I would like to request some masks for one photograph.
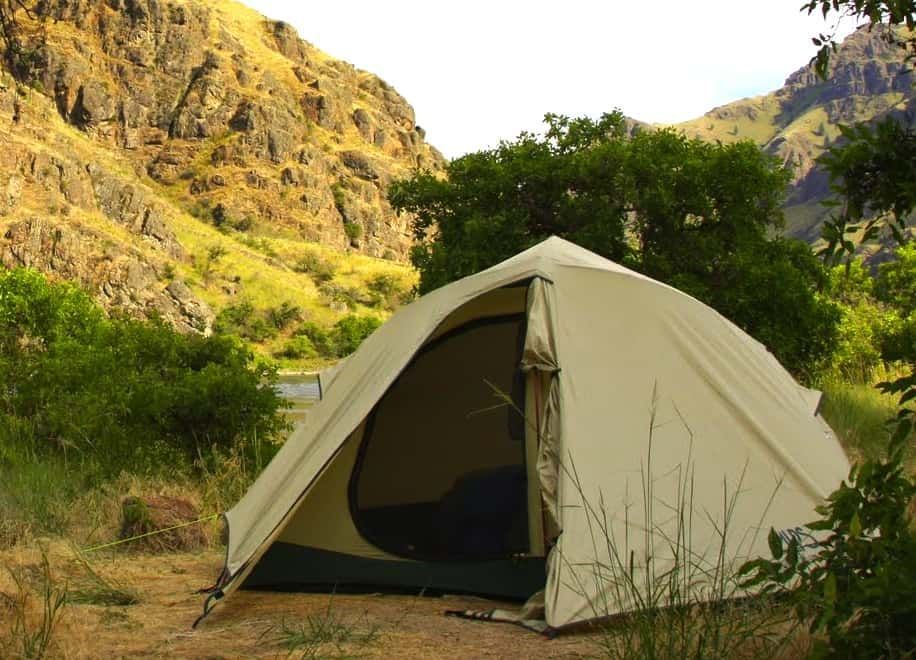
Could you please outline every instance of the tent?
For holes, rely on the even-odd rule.
[[[673,560],[670,538],[683,535],[693,561],[714,563],[720,546],[733,561],[766,553],[766,533],[772,526],[786,534],[815,516],[814,507],[843,480],[849,468],[842,449],[818,413],[819,392],[800,387],[765,348],[712,309],[677,290],[629,270],[559,238],[551,238],[494,267],[441,288],[400,309],[322,384],[322,397],[241,500],[225,515],[229,531],[226,564],[210,600],[227,597],[239,588],[326,590],[350,588],[432,590],[524,599],[540,592],[546,624],[555,628],[632,607],[610,578],[616,555],[625,555],[631,570],[654,571]],[[690,513],[689,538],[678,529],[677,510]],[[729,531],[723,535],[720,514],[727,517]]]

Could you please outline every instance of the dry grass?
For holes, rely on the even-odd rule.
[[[511,625],[477,623],[443,616],[444,609],[489,608],[500,604],[468,597],[421,597],[382,595],[339,595],[290,593],[238,592],[216,609],[195,631],[190,626],[201,611],[202,597],[193,591],[212,583],[223,559],[220,551],[189,554],[128,555],[112,552],[91,558],[93,571],[139,595],[139,602],[130,606],[69,602],[56,629],[50,657],[74,658],[127,657],[214,658],[342,657],[457,658],[578,658],[595,656],[595,635],[585,630],[551,640]],[[56,583],[74,585],[85,579],[85,568],[66,543],[56,540],[49,545],[49,557]],[[35,546],[0,553],[0,563],[28,572],[40,567],[40,553]],[[12,593],[15,587],[7,574],[0,576],[0,592]],[[0,639],[9,631],[9,620],[0,616]],[[28,617],[37,617],[40,602],[33,597]]]

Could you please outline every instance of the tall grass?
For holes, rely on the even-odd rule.
[[[43,549],[37,578],[40,601],[40,610],[35,616],[30,612],[34,595],[30,586],[30,577],[25,571],[7,567],[17,592],[11,595],[0,592],[0,601],[6,601],[4,609],[9,610],[8,629],[4,630],[3,626],[4,622],[0,622],[0,649],[2,657],[26,660],[39,660],[48,656],[51,650],[55,631],[63,613],[68,597],[68,588],[66,584],[60,585],[54,579],[46,552]]]
[[[80,545],[112,540],[120,528],[123,499],[130,495],[166,494],[188,500],[205,514],[218,513],[229,508],[239,499],[276,452],[278,445],[255,434],[241,439],[230,449],[212,449],[192,463],[182,452],[162,453],[159,448],[151,448],[145,469],[117,472],[112,467],[118,460],[118,455],[101,455],[88,449],[74,449],[65,454],[43,450],[38,435],[28,422],[0,424],[0,550],[22,544],[30,544],[35,538],[46,536],[66,537]],[[205,526],[211,541],[219,539],[219,524]],[[0,422],[9,421],[9,417],[0,416]]]
[[[50,534],[60,534],[65,530],[69,513],[69,504],[79,491],[83,480],[77,467],[69,464],[65,456],[44,456],[38,449],[38,439],[31,422],[9,417],[0,416],[0,548],[9,547],[35,533]]]
[[[828,379],[819,384],[824,394],[821,411],[825,419],[834,431],[848,454],[854,459],[864,458],[875,459],[884,455],[890,435],[888,423],[895,415],[897,410],[897,397],[879,392],[873,384],[853,383],[837,379]]]

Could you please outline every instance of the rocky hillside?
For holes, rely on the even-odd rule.
[[[912,68],[904,65],[905,51],[888,42],[883,31],[860,29],[845,39],[832,59],[828,80],[821,80],[810,66],[803,67],[788,77],[783,87],[773,93],[732,103],[716,108],[699,118],[679,125],[689,134],[725,142],[747,139],[755,140],[767,151],[794,165],[795,172],[792,189],[786,205],[787,234],[814,242],[820,235],[820,226],[826,214],[820,203],[830,195],[827,177],[814,160],[839,138],[839,125],[881,118],[889,113],[902,113],[916,108],[916,93]]]
[[[330,57],[299,37],[292,29],[228,0],[41,0],[34,18],[18,13],[24,50],[0,72],[0,261],[7,266],[30,265],[57,276],[82,282],[107,305],[142,314],[158,313],[185,330],[209,331],[220,308],[251,305],[256,313],[285,302],[316,322],[328,324],[345,311],[370,312],[380,301],[365,286],[381,277],[407,288],[411,276],[403,265],[409,246],[408,218],[395,214],[386,201],[387,185],[417,168],[440,169],[443,158],[426,143],[409,104],[380,78]]]

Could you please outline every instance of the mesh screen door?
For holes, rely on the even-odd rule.
[[[525,314],[515,314],[472,321],[447,332],[420,351],[380,401],[370,416],[350,485],[350,504],[359,531],[379,548],[400,556],[427,560],[462,561],[504,558],[528,550],[527,493],[524,442],[524,381],[518,368],[525,329]],[[514,401],[511,406],[500,400],[496,392]]]

